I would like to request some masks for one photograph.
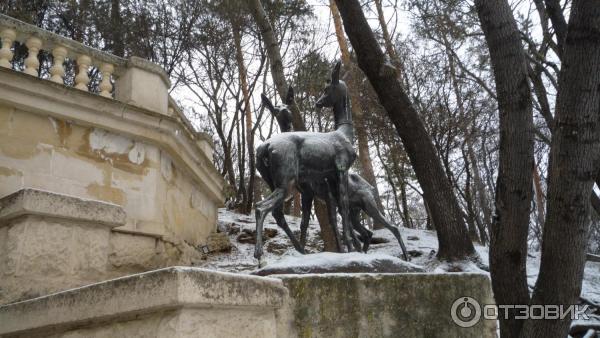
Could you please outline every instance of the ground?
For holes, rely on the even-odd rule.
[[[250,273],[258,268],[258,261],[253,257],[254,243],[240,243],[237,239],[240,233],[255,231],[254,215],[239,214],[223,209],[219,209],[218,218],[220,230],[228,232],[233,247],[230,252],[209,254],[205,261],[198,262],[199,266],[220,271]],[[411,257],[411,263],[421,266],[427,271],[435,273],[445,273],[449,271],[478,271],[488,273],[470,262],[461,262],[450,265],[440,263],[435,257],[437,246],[437,238],[434,231],[418,230],[401,227],[400,231]],[[269,215],[265,222],[265,229],[274,229],[278,232],[274,237],[266,240],[262,266],[290,259],[290,256],[302,256],[294,250],[284,232],[278,228],[273,218]],[[589,301],[596,304],[600,304],[600,263],[594,262],[588,262],[585,269],[582,296]],[[374,230],[374,239],[387,242],[371,245],[369,253],[380,254],[385,254],[401,258],[401,249],[391,232],[386,229]],[[318,235],[319,227],[315,220],[311,219],[307,244],[308,253],[316,253],[321,251],[323,245]],[[530,286],[533,287],[539,270],[539,252],[530,252],[527,266],[527,270]],[[476,249],[484,266],[488,264],[488,247],[476,245]],[[292,231],[299,232],[300,219],[292,216],[285,216]]]

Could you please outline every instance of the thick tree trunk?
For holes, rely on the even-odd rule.
[[[283,63],[279,46],[271,24],[261,3],[260,0],[250,0],[249,5],[252,15],[259,28],[267,50],[272,77],[282,102],[286,102],[286,97],[288,90],[288,86],[283,69]],[[336,251],[337,246],[334,239],[335,238],[330,225],[329,225],[327,209],[323,203],[316,201],[314,205],[317,218],[320,226],[321,236],[325,243],[325,251]],[[306,129],[298,107],[295,102],[289,106],[292,113],[292,123],[295,131],[305,131]]]
[[[498,304],[527,304],[529,299],[526,270],[527,248],[527,239],[532,196],[533,142],[533,124],[532,101],[528,79],[527,61],[520,38],[520,33],[507,0],[475,0],[475,4],[488,47],[495,79],[499,113],[500,128],[499,170],[496,185],[495,215],[492,224],[490,247],[490,270],[495,298]],[[499,318],[501,338],[518,337],[523,321],[514,319],[515,312],[510,312],[511,319]]]
[[[248,153],[249,169],[249,174],[248,185],[246,191],[247,196],[244,204],[242,208],[243,213],[249,213],[252,208],[254,197],[255,169],[255,161],[254,138],[252,118],[252,113],[250,105],[250,97],[247,78],[247,71],[244,63],[244,59],[241,44],[241,36],[239,26],[232,20],[231,26],[232,26],[233,39],[236,50],[236,59],[239,76],[240,84],[242,91],[244,106],[244,111],[246,127],[246,140]]]
[[[399,135],[402,140],[424,194],[424,198],[429,206],[434,224],[438,234],[439,248],[438,257],[443,260],[457,260],[470,258],[476,255],[473,245],[468,235],[461,209],[444,172],[434,147],[424,125],[402,87],[394,67],[388,62],[375,37],[362,11],[360,3],[356,0],[336,0],[341,15],[344,20],[344,26],[347,34],[356,52],[359,66],[368,77],[377,94],[379,99],[393,122]]]
[[[585,261],[585,253],[590,225],[589,212],[590,204],[589,200],[597,172],[600,155],[600,21],[600,8],[596,0],[580,0],[572,3],[569,25],[563,48],[563,62],[560,74],[550,161],[547,196],[547,217],[544,227],[540,273],[531,299],[531,304],[552,304],[561,305],[576,304],[580,295]],[[529,320],[524,324],[521,337],[566,337],[571,319],[563,320]]]
[[[363,109],[358,91],[358,82],[360,74],[351,59],[343,29],[340,15],[334,0],[330,0],[330,8],[333,18],[336,34],[342,57],[342,62],[350,72],[350,77],[348,82],[348,86],[351,100],[351,107],[358,146],[358,159],[361,166],[361,173],[363,178],[375,188],[375,197],[378,208],[383,212],[383,207],[380,198],[371,158],[370,159],[367,132],[363,117]],[[378,222],[374,222],[374,228],[379,229],[384,228],[383,224],[379,224]]]

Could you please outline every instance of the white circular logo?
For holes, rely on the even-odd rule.
[[[451,308],[451,315],[453,322],[461,327],[466,328],[472,327],[478,323],[481,317],[481,308],[478,302],[474,299],[470,297],[462,297],[455,300]]]

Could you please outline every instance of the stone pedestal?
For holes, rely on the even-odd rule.
[[[486,304],[494,304],[489,277],[483,274],[467,273],[439,274],[415,273],[405,274],[336,274],[314,275],[292,275],[278,276],[289,290],[290,302],[280,312],[278,330],[294,337],[403,337],[422,338],[441,337],[482,338],[496,338],[496,321],[480,319],[473,327],[464,328],[454,323],[451,316],[453,302],[464,297],[471,297],[479,302],[482,307]]]
[[[110,230],[125,223],[126,215],[122,208],[112,204],[81,199],[34,189],[24,189],[0,199],[0,304],[39,296],[73,287],[80,286],[105,279],[108,262]]]

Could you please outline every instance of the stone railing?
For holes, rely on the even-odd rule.
[[[12,50],[14,42],[18,42],[27,47],[28,54],[24,62],[24,73],[37,77],[40,64],[38,57],[39,51],[44,50],[53,56],[48,79],[53,82],[63,84],[65,83],[65,70],[64,63],[68,58],[76,62],[76,75],[73,82],[75,88],[88,92],[88,85],[90,81],[88,74],[90,67],[96,67],[101,75],[101,79],[98,85],[98,94],[105,97],[112,97],[113,89],[112,75],[127,65],[127,60],[89,47],[72,40],[4,15],[0,14],[0,37],[1,41],[0,58],[0,67],[13,68],[12,62],[14,54]]]
[[[89,91],[90,78],[91,70],[95,68],[99,77],[97,85],[97,94],[168,115],[170,80],[165,71],[159,66],[142,58],[134,57],[126,59],[87,46],[75,41],[4,15],[0,14],[0,66],[18,71],[22,69],[24,73],[64,85],[71,85],[75,88],[84,91]],[[15,41],[27,48],[27,56],[23,61],[23,66],[16,64],[18,60],[13,60]],[[40,76],[40,62],[38,56],[42,50],[52,55],[50,68]],[[67,78],[67,73],[65,65],[67,61],[71,61],[74,68],[73,78]]]

